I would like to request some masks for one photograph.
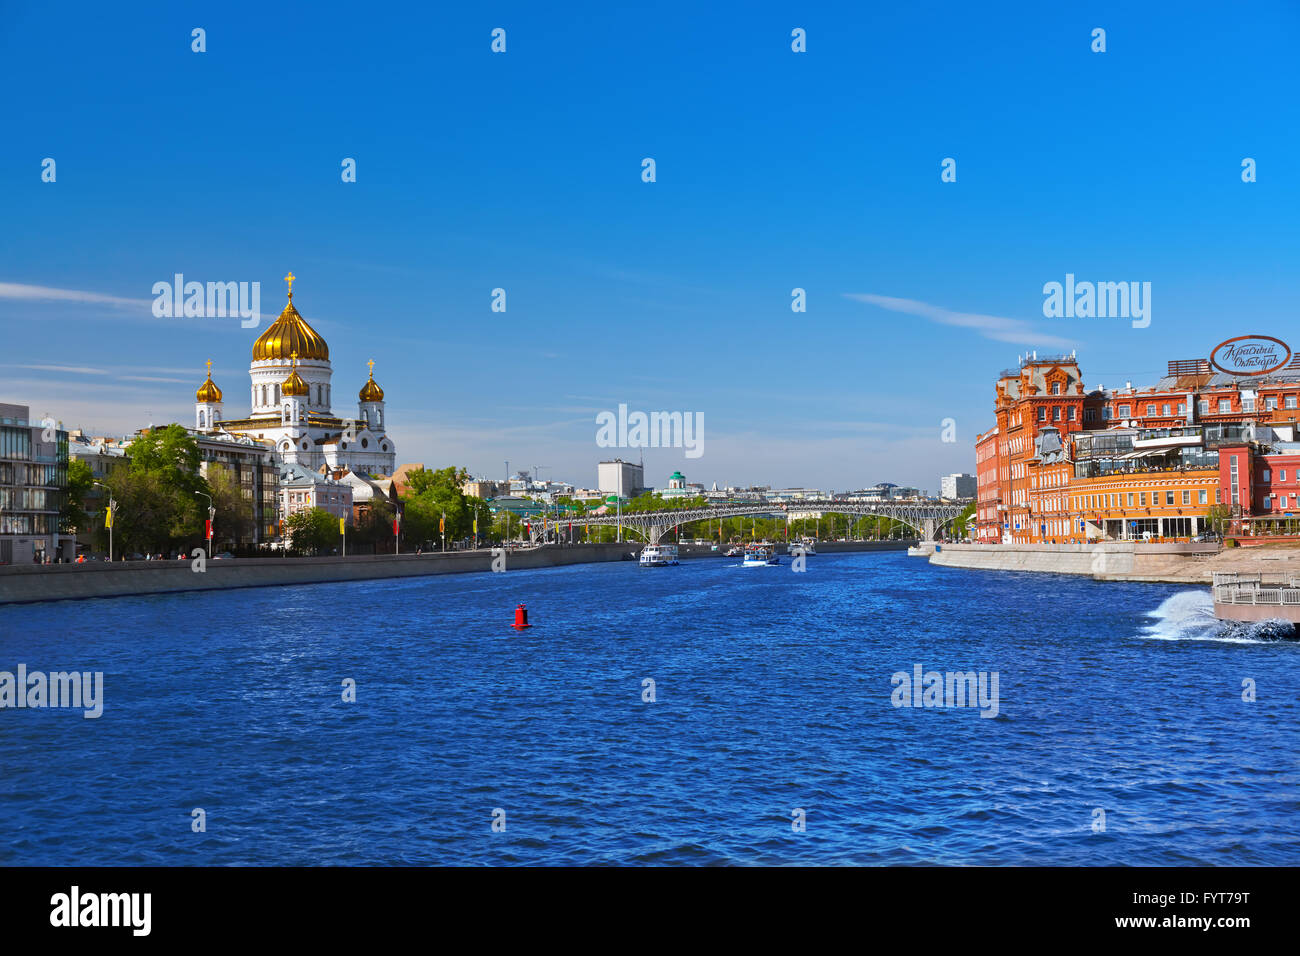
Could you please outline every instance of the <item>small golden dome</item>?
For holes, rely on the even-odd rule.
[[[322,337],[308,325],[293,305],[291,290],[288,303],[280,315],[255,341],[252,351],[252,360],[288,359],[295,352],[300,358],[316,360],[329,360],[328,345]]]
[[[384,399],[384,393],[382,389],[373,379],[373,367],[374,363],[372,359],[369,363],[370,369],[370,376],[368,381],[364,384],[359,393],[359,400],[362,402],[382,402]]]
[[[307,396],[309,393],[309,387],[306,381],[295,370],[291,372],[290,376],[281,383],[280,390],[282,396]]]
[[[207,363],[208,368],[207,379],[196,391],[196,400],[201,403],[218,403],[222,401],[222,393],[211,379],[211,367],[212,363],[209,359]]]

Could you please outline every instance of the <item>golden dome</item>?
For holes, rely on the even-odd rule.
[[[359,400],[362,402],[382,402],[384,398],[384,393],[382,389],[373,379],[373,367],[374,363],[372,359],[369,363],[370,367],[370,376],[368,381],[364,384],[359,393]]]
[[[309,387],[306,381],[295,370],[291,372],[290,376],[281,383],[280,390],[282,396],[307,396],[309,393]]]
[[[207,379],[196,391],[196,400],[201,403],[218,403],[222,401],[222,393],[212,380],[210,371],[212,362],[208,360],[207,364],[208,368]]]
[[[302,359],[329,360],[328,345],[322,337],[308,325],[293,305],[291,290],[288,303],[280,315],[255,341],[252,351],[253,361],[274,359],[285,360],[295,353]]]

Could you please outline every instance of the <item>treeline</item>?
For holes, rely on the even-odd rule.
[[[253,503],[245,497],[237,478],[229,468],[210,462],[206,479],[200,472],[200,452],[196,441],[182,426],[174,424],[144,432],[130,444],[129,458],[115,464],[105,475],[93,515],[85,510],[94,491],[93,475],[87,462],[73,458],[68,465],[68,486],[62,518],[67,531],[91,530],[96,550],[106,552],[110,541],[104,518],[111,497],[116,503],[112,533],[114,554],[187,552],[194,547],[204,545],[209,496],[215,509],[214,542],[224,547],[252,534],[254,521]]]

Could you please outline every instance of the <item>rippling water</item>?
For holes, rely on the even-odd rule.
[[[427,864],[588,863],[1300,864],[1299,643],[1269,639],[1267,628],[1220,626],[1209,613],[1208,589],[937,568],[898,553],[811,556],[805,575],[781,567],[744,569],[723,558],[646,571],[627,562],[562,569],[32,605],[0,609],[0,670],[103,670],[106,704],[98,721],[65,710],[0,710],[0,862],[31,864]],[[890,675],[918,664],[926,670],[999,672],[999,715],[988,720],[975,708],[894,708]],[[516,601],[527,602],[536,627],[519,634],[508,628]],[[207,811],[207,832],[190,832],[193,808]],[[343,679],[356,679],[357,703],[342,702]],[[792,832],[792,809],[806,811],[807,832]],[[642,702],[642,679],[654,679],[657,701]],[[1093,832],[1094,808],[1105,810],[1106,832]],[[496,808],[505,810],[506,832],[490,828]],[[1259,700],[1242,701],[1245,679],[1253,680]]]

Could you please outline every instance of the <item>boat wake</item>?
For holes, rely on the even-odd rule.
[[[1152,622],[1144,627],[1140,636],[1158,640],[1199,640],[1235,643],[1266,643],[1296,637],[1296,630],[1290,622],[1280,620],[1257,622],[1220,621],[1214,617],[1212,598],[1208,590],[1182,591],[1169,597],[1156,610],[1147,613]]]

